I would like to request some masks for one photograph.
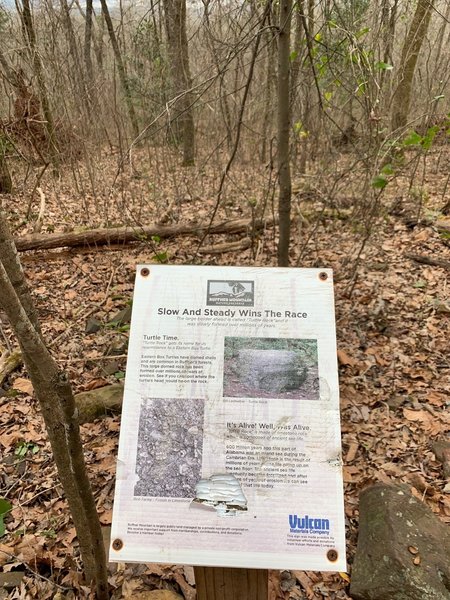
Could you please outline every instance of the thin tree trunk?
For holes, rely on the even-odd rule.
[[[83,53],[86,76],[86,89],[88,102],[98,117],[100,112],[95,86],[94,73],[91,50],[93,39],[93,0],[86,0],[85,28],[84,33],[84,42]]]
[[[383,62],[387,64],[392,64],[393,60],[393,48],[395,36],[396,23],[398,3],[399,0],[394,0],[394,3],[391,8],[389,0],[384,0],[381,14],[382,16],[383,38],[384,42],[383,57]],[[380,92],[384,92],[385,97],[389,96],[390,87],[385,91],[385,87],[388,75],[388,70],[382,70],[380,77]]]
[[[85,109],[87,118],[91,120],[90,102],[79,102],[80,99],[84,99],[88,100],[85,77],[82,69],[77,42],[67,0],[60,0],[60,3],[64,26],[66,30],[67,38],[72,59],[72,69],[74,76],[75,84],[75,88],[78,100],[77,104],[81,110]]]
[[[23,27],[29,47],[35,76],[38,84],[39,96],[45,121],[45,128],[47,133],[48,139],[49,152],[55,166],[59,165],[58,150],[55,138],[55,131],[53,115],[52,114],[46,88],[41,60],[36,43],[36,38],[29,0],[22,0],[22,9],[21,16]]]
[[[175,128],[175,138],[178,142],[180,138],[183,145],[183,164],[187,166],[194,164],[195,156],[195,130],[193,112],[193,97],[189,91],[192,85],[190,71],[188,45],[186,27],[186,0],[163,0],[168,48],[168,55],[170,67],[170,93],[173,98],[180,98],[173,104],[176,112],[173,124]]]
[[[274,112],[273,100],[274,82],[276,78],[275,71],[275,41],[272,32],[267,32],[265,57],[266,61],[265,69],[266,71],[264,97],[264,109],[261,134],[262,138],[260,156],[261,163],[264,163],[267,159],[267,149],[270,145],[270,141],[272,134],[272,127]]]
[[[279,227],[278,266],[289,266],[290,226],[291,198],[290,151],[290,87],[289,83],[290,77],[290,35],[292,4],[292,0],[280,0],[278,51],[278,158],[279,180]]]
[[[9,170],[5,154],[0,146],[0,194],[8,194],[12,192],[12,179]],[[0,138],[0,144],[3,142]]]
[[[228,95],[226,87],[226,70],[222,69],[220,64],[215,42],[209,15],[209,1],[204,3],[204,17],[206,25],[206,30],[205,34],[209,48],[211,52],[219,81],[219,103],[226,131],[228,149],[231,150],[232,140],[232,135],[231,114],[228,99]]]
[[[77,533],[87,581],[95,581],[98,600],[109,600],[108,588],[106,558],[101,529],[92,492],[86,470],[77,417],[77,413],[71,387],[66,374],[60,370],[48,351],[41,336],[34,307],[21,268],[17,253],[4,216],[0,215],[0,288],[2,292],[0,299],[0,308],[6,313],[19,343],[27,370],[40,405],[58,471],[69,505]]]
[[[128,82],[125,68],[115,32],[107,4],[105,0],[100,0],[103,13],[107,27],[116,62],[120,81],[126,101],[129,117],[132,127],[134,137],[137,138],[139,134],[139,127],[132,99],[131,89]]]
[[[416,10],[401,53],[399,78],[398,84],[393,96],[391,122],[391,128],[393,131],[405,127],[408,121],[410,106],[413,80],[417,61],[420,50],[428,28],[435,2],[435,0],[418,0]]]

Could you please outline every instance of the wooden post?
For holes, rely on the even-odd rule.
[[[197,595],[197,600],[268,600],[268,570],[249,569],[210,567],[194,567]]]

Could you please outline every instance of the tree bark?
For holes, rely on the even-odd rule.
[[[0,215],[1,232],[0,261],[0,307],[6,314],[19,343],[24,361],[42,412],[59,475],[67,498],[77,533],[87,581],[95,581],[98,600],[109,600],[106,559],[101,529],[92,492],[86,470],[77,417],[77,413],[71,387],[66,374],[60,370],[48,351],[41,336],[35,313],[28,290],[21,287],[25,284],[19,260],[3,216]]]
[[[136,139],[139,135],[139,127],[132,99],[131,89],[129,85],[124,64],[117,39],[107,4],[106,0],[100,0],[103,14],[109,34],[111,44],[115,58],[120,82],[124,95],[130,121],[132,126],[133,134]]]
[[[172,122],[176,142],[181,141],[183,146],[183,164],[187,166],[194,164],[195,156],[195,132],[193,112],[193,97],[189,91],[192,86],[190,70],[188,45],[186,27],[186,0],[163,0],[166,32],[168,45],[168,54],[170,69],[170,93],[173,98],[178,98],[174,104],[175,112],[175,117]]]
[[[36,77],[39,93],[39,97],[45,121],[45,127],[48,139],[48,151],[56,168],[59,164],[58,150],[55,135],[55,131],[53,115],[51,110],[43,73],[41,58],[36,46],[36,38],[29,0],[22,0],[22,8],[21,17],[25,34],[26,40],[28,44],[34,71]]]
[[[427,32],[435,2],[435,0],[418,0],[416,10],[409,30],[404,43],[401,55],[398,85],[394,93],[392,103],[391,126],[392,131],[405,127],[408,121],[411,98],[413,80],[418,57],[424,38]]]
[[[40,328],[37,315],[31,295],[21,266],[16,247],[11,235],[4,216],[0,212],[0,260],[19,300],[34,328],[40,335]]]
[[[10,194],[12,191],[12,179],[9,170],[6,158],[3,151],[1,147],[0,148],[0,194]],[[2,142],[0,137],[0,146]]]
[[[30,235],[15,239],[16,246],[18,251],[54,249],[64,247],[74,247],[90,245],[95,246],[117,243],[143,242],[147,239],[157,235],[161,239],[173,236],[190,234],[195,235],[234,233],[244,232],[272,225],[274,219],[237,219],[210,226],[198,223],[179,224],[171,226],[164,226],[154,225],[138,227],[126,227],[106,229],[97,229],[80,232]]]
[[[291,201],[290,147],[290,87],[289,83],[290,77],[290,36],[292,5],[292,0],[280,0],[280,5],[278,49],[278,156],[279,182],[279,205],[278,209],[279,221],[278,266],[289,266],[290,223]]]

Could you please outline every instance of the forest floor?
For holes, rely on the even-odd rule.
[[[450,261],[450,246],[433,224],[444,202],[450,154],[429,159],[421,180],[420,195],[409,186],[409,173],[389,185],[368,223],[366,208],[350,207],[344,195],[326,206],[322,195],[295,194],[292,266],[334,268],[335,287],[349,573],[294,572],[292,576],[270,572],[271,599],[347,599],[358,530],[358,499],[361,489],[374,482],[404,482],[446,522],[450,522],[450,491],[431,447],[432,441],[449,434],[450,424],[448,407],[450,387],[450,269],[416,263],[409,255],[425,255]],[[105,324],[131,300],[135,265],[167,258],[169,263],[186,264],[192,262],[200,238],[185,236],[131,245],[21,253],[21,258],[42,320],[44,336],[60,365],[68,370],[75,392],[94,389],[124,378],[128,328],[105,326],[91,335],[85,332],[87,320],[93,316]],[[6,532],[0,540],[0,565],[4,571],[26,571],[20,585],[8,593],[0,589],[0,599],[89,598],[89,590],[81,586],[79,556],[73,550],[76,536],[63,495],[36,400],[25,372],[19,368],[3,385],[0,395],[0,495],[14,505],[5,518]],[[216,201],[211,184],[217,179],[213,171],[192,169],[182,175],[169,171],[143,175],[146,155],[134,157],[140,169],[125,167],[112,192],[86,193],[90,174],[80,169],[57,181],[46,175],[40,184],[46,198],[42,232],[133,223],[208,221]],[[86,456],[102,525],[110,526],[120,418],[112,416],[81,427]],[[131,598],[140,590],[166,588],[181,592],[187,600],[195,598],[192,567],[118,564],[109,566],[113,598]],[[265,174],[246,165],[234,168],[235,190],[219,209],[216,220],[247,216],[264,205]],[[247,250],[201,256],[197,264],[276,266],[276,231],[269,227]],[[27,195],[20,192],[13,198],[0,201],[17,236],[31,231],[40,200],[33,201],[30,220],[26,221]],[[105,156],[100,164],[103,181],[114,181],[117,162]],[[205,240],[206,245],[240,240],[240,236],[214,235]],[[1,322],[0,345],[14,344],[4,317]],[[266,213],[273,211],[269,200]]]

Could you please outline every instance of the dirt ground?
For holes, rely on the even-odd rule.
[[[431,164],[421,179],[427,193],[420,207],[408,191],[408,176],[398,178],[384,197],[379,213],[368,235],[357,215],[333,208],[325,212],[321,198],[307,204],[295,195],[292,265],[333,267],[335,278],[336,314],[341,401],[342,434],[349,573],[294,572],[270,574],[271,600],[306,599],[347,599],[358,530],[358,495],[365,486],[377,481],[403,482],[443,520],[450,523],[450,498],[441,467],[430,447],[434,440],[447,436],[450,428],[448,405],[450,386],[449,333],[450,329],[449,268],[422,264],[410,257],[416,254],[450,261],[448,241],[435,227],[439,207],[444,204],[447,158]],[[56,360],[67,369],[76,392],[92,389],[120,380],[125,375],[127,328],[105,326],[95,333],[85,333],[86,321],[93,316],[106,324],[131,299],[135,264],[165,258],[171,263],[276,266],[276,232],[270,227],[247,250],[193,257],[200,238],[186,236],[125,246],[21,253],[22,262],[34,294],[45,337]],[[5,516],[6,532],[0,540],[0,561],[3,571],[24,571],[21,585],[0,598],[90,598],[90,591],[82,586],[76,536],[57,476],[40,413],[25,371],[18,369],[0,389],[0,496],[9,500],[14,508]],[[159,191],[165,201],[152,195],[143,205],[144,191],[132,173],[125,172],[110,196],[80,198],[70,178],[41,182],[47,201],[42,232],[123,223],[124,215],[146,222],[188,222],[208,219],[215,200],[206,183],[209,174],[192,171],[181,190],[168,185]],[[111,519],[120,417],[108,417],[82,427],[86,456],[101,522],[106,531]],[[114,598],[128,598],[145,589],[167,588],[180,592],[189,600],[195,597],[192,567],[182,566],[111,564],[110,579]],[[15,198],[1,200],[17,237],[31,230],[32,224],[23,220],[29,198],[20,192]],[[248,216],[250,208],[237,197],[229,197],[216,219]],[[244,197],[260,184],[262,176],[246,167],[237,173]],[[15,344],[6,322],[2,317],[0,345]],[[114,181],[116,162],[104,158],[104,180]],[[211,245],[240,240],[240,236],[218,236],[209,236],[204,244]],[[192,195],[196,176],[200,182],[197,195]],[[170,214],[163,214],[162,207],[171,205]],[[301,210],[307,221],[297,218]]]

